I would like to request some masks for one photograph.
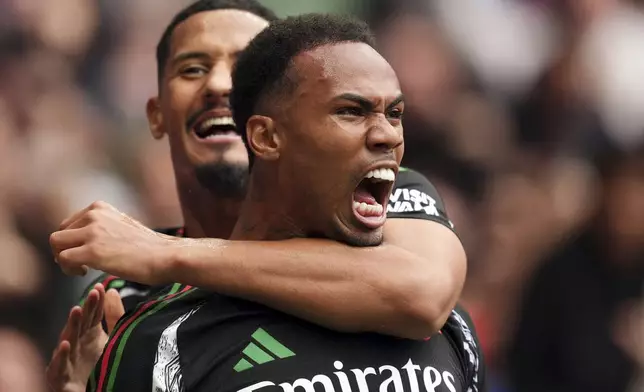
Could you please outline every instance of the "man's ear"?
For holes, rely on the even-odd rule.
[[[163,123],[163,116],[160,108],[159,101],[158,97],[153,97],[148,100],[146,106],[146,112],[150,131],[152,135],[155,139],[161,139],[165,134]]]
[[[273,161],[279,158],[282,146],[282,139],[276,130],[275,122],[272,118],[260,115],[252,115],[246,123],[246,134],[248,143],[248,147],[256,158],[268,161]]]

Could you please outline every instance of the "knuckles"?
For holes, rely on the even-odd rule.
[[[100,200],[96,201],[94,201],[94,202],[90,204],[90,211],[97,210],[107,210],[111,209],[111,205],[108,203],[104,201]]]

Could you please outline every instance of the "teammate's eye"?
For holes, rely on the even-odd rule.
[[[189,66],[184,68],[180,71],[181,75],[192,77],[201,76],[205,75],[208,71],[205,67],[201,66]]]
[[[344,116],[362,116],[364,115],[364,111],[362,108],[358,107],[346,107],[340,109],[335,112],[339,115]]]

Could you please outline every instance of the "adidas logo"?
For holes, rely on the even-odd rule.
[[[286,347],[261,328],[258,328],[252,335],[252,339],[242,352],[243,356],[234,367],[235,372],[240,372],[254,367],[254,364],[263,364],[274,360],[277,358],[282,359],[296,355],[296,354]]]

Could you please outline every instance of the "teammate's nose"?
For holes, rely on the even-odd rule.
[[[223,97],[227,97],[230,95],[232,87],[232,79],[231,74],[232,70],[230,66],[224,62],[220,62],[211,69],[205,88],[205,96],[208,101],[218,100]]]

